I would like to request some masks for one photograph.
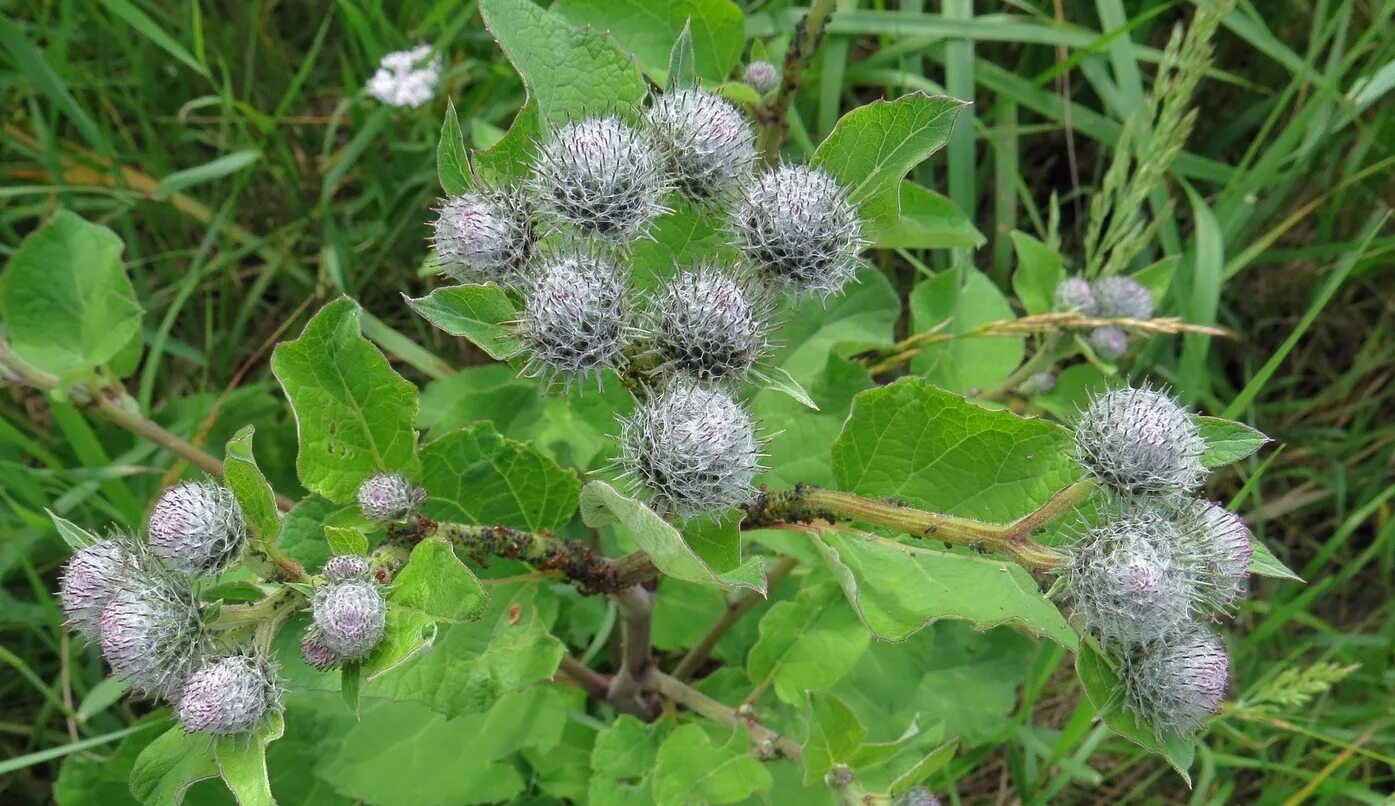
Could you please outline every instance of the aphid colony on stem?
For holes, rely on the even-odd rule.
[[[642,400],[633,416],[620,423],[618,467],[636,490],[666,514],[687,518],[712,514],[750,500],[760,455],[754,424],[734,393],[736,384],[762,375],[758,363],[768,352],[777,299],[835,295],[854,279],[864,244],[859,213],[836,178],[821,170],[794,164],[758,171],[754,128],[742,111],[725,99],[695,86],[662,93],[632,119],[617,113],[559,124],[538,146],[527,178],[499,188],[476,180],[476,190],[443,201],[433,235],[441,273],[460,282],[491,282],[519,293],[522,307],[514,328],[523,374],[567,391],[615,371]],[[640,294],[631,286],[631,246],[650,234],[657,219],[681,206],[717,223],[729,246],[723,256],[678,267]],[[751,76],[763,86],[773,82],[773,68],[765,64]]]

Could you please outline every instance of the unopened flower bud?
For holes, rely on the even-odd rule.
[[[378,473],[365,480],[360,486],[357,493],[357,501],[361,512],[366,519],[381,523],[397,521],[412,515],[428,497],[424,489],[413,484],[402,475],[395,473]]]
[[[686,517],[711,514],[750,500],[754,495],[753,480],[759,469],[757,442],[751,419],[744,409],[726,393],[689,384],[682,384],[671,387],[641,403],[631,417],[621,420],[619,464],[625,477],[652,499],[656,506]]]
[[[1204,444],[1196,425],[1186,411],[1169,395],[1150,389],[1120,388],[1095,397],[1080,417],[1075,429],[1076,458],[1102,485],[1123,493],[1165,493],[1191,491],[1199,485],[1205,473],[1201,460]]]
[[[642,329],[654,354],[662,361],[664,370],[685,374],[700,380],[743,379],[768,348],[768,306],[763,297],[755,293],[736,277],[712,264],[701,264],[693,269],[680,271],[652,294],[644,312]]]
[[[341,664],[341,660],[337,654],[324,643],[322,633],[313,626],[307,630],[299,645],[300,652],[303,660],[310,666],[320,671],[326,671],[336,668]]]
[[[59,582],[59,598],[71,628],[89,639],[94,639],[97,634],[98,619],[102,610],[111,598],[119,580],[131,574],[134,561],[130,539],[123,536],[115,536],[102,539],[76,552],[65,566]]]
[[[323,567],[323,573],[327,581],[333,583],[351,580],[367,580],[372,576],[373,570],[372,563],[366,558],[359,555],[347,554],[333,557],[326,561]]]
[[[502,286],[516,285],[520,281],[522,270],[532,251],[534,240],[531,212],[519,192],[513,191],[469,192],[449,199],[442,204],[434,228],[434,245],[442,273],[461,283],[480,283],[493,282]]]
[[[176,710],[177,715],[186,731],[222,735],[239,735],[251,733],[269,711],[280,710],[280,694],[276,669],[268,660],[242,655],[234,655],[211,662],[194,672],[185,683]]]
[[[1034,373],[1018,387],[1018,391],[1025,395],[1047,394],[1055,388],[1057,380],[1055,374],[1049,371]]]
[[[1099,358],[1108,361],[1116,360],[1127,352],[1128,342],[1127,334],[1122,328],[1115,326],[1105,326],[1093,329],[1088,338],[1089,344]]]
[[[785,165],[754,177],[746,183],[731,216],[730,227],[734,240],[762,278],[797,295],[809,294],[824,297],[837,293],[854,277],[864,243],[860,216],[837,181],[823,171],[799,165]]]
[[[313,623],[320,633],[320,640],[343,661],[360,660],[372,652],[380,642],[385,632],[386,604],[381,587],[371,582],[354,580],[325,586],[317,590],[312,600]]]
[[[1092,288],[1098,304],[1098,315],[1107,318],[1149,319],[1152,315],[1154,306],[1150,290],[1132,278],[1121,276],[1111,276],[1098,279]]]
[[[832,788],[839,788],[846,787],[854,781],[855,777],[850,767],[845,764],[839,763],[831,770],[825,774],[825,783]]]
[[[615,242],[629,242],[644,232],[653,219],[664,212],[663,197],[669,189],[664,157],[648,136],[617,117],[601,117],[563,125],[540,150],[535,184],[544,208],[559,220],[571,224],[583,232]]]
[[[121,579],[98,617],[98,643],[114,674],[128,682],[134,691],[169,698],[176,696],[187,676],[202,663],[209,650],[200,612],[192,591],[162,570],[144,568],[130,576]]]
[[[750,123],[736,107],[724,99],[700,89],[680,89],[658,96],[646,116],[659,142],[666,151],[668,169],[684,192],[698,200],[708,200],[731,188],[749,172],[756,159],[753,130]]]
[[[1198,579],[1204,609],[1213,614],[1223,613],[1245,597],[1253,552],[1252,534],[1240,516],[1218,504],[1206,501],[1189,500],[1173,507],[1172,514],[1181,529],[1184,548],[1180,553]]]
[[[154,552],[162,556],[173,570],[189,574],[218,573],[232,565],[240,556],[248,537],[241,510],[232,491],[213,482],[182,482],[166,490],[157,501],[151,513],[147,528],[149,543]]]
[[[1086,316],[1095,316],[1098,312],[1098,303],[1091,285],[1083,277],[1067,277],[1059,283],[1055,291],[1055,302],[1057,309],[1065,311],[1077,311]]]
[[[897,797],[894,802],[894,806],[941,806],[941,801],[928,789],[918,785],[907,790]]]
[[[780,76],[776,68],[770,61],[759,60],[749,63],[745,72],[745,81],[758,93],[763,95],[772,91],[779,85]]]
[[[518,331],[527,357],[523,374],[541,378],[545,386],[559,380],[566,389],[589,376],[599,377],[605,369],[613,367],[625,344],[629,316],[625,281],[619,269],[609,258],[594,252],[565,252],[547,260],[527,296]]]
[[[1132,655],[1123,666],[1126,702],[1137,715],[1153,725],[1159,738],[1169,735],[1191,736],[1199,730],[1208,716],[1218,712],[1228,685],[1229,657],[1225,648],[1216,636],[1200,625],[1192,626]]]

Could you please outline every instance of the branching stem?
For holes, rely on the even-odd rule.
[[[720,724],[744,728],[755,743],[761,756],[768,758],[773,757],[776,752],[797,762],[802,761],[802,751],[799,745],[767,728],[751,716],[742,713],[712,698],[683,682],[653,668],[643,682],[646,689],[657,693],[697,714]]]
[[[756,118],[759,125],[758,146],[767,167],[779,163],[780,148],[789,133],[789,109],[800,87],[803,73],[811,61],[822,40],[826,23],[835,10],[836,0],[813,0],[808,12],[798,25],[788,50],[785,55],[779,88],[773,99],[757,108]]]

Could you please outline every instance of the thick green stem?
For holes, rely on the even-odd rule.
[[[646,689],[659,694],[697,714],[723,725],[744,728],[757,746],[759,755],[763,758],[773,758],[777,753],[798,762],[802,762],[802,751],[799,745],[765,727],[749,715],[731,708],[684,683],[652,668],[643,682]]]
[[[880,500],[804,485],[779,493],[762,493],[746,510],[742,526],[747,529],[790,523],[850,520],[897,530],[919,538],[990,550],[1006,555],[1033,571],[1053,571],[1061,565],[1064,557],[1059,552],[1035,542],[1032,538],[1043,525],[1067,512],[1089,496],[1094,487],[1092,482],[1082,481],[1063,489],[1036,511],[1013,523],[991,523],[916,509],[894,499]]]
[[[803,73],[811,61],[823,37],[825,25],[835,9],[836,0],[813,0],[808,12],[798,25],[784,60],[780,86],[774,98],[757,109],[756,115],[760,128],[758,146],[766,166],[773,166],[779,162],[780,148],[788,134],[789,128],[788,111],[801,85]]]
[[[728,603],[721,617],[673,669],[671,676],[680,681],[689,680],[706,660],[719,641],[750,609],[767,598],[765,594],[747,590],[737,599]],[[799,561],[793,557],[787,556],[781,558],[767,575],[767,590],[772,589],[794,569]]]

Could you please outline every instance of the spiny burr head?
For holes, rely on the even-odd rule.
[[[176,697],[185,680],[208,656],[209,645],[196,599],[189,586],[161,569],[146,567],[119,580],[97,620],[98,643],[105,658],[116,676],[126,680],[136,692],[172,699]]]
[[[1196,425],[1186,411],[1170,396],[1157,390],[1125,387],[1095,396],[1077,421],[1075,434],[1076,458],[1102,485],[1121,493],[1148,493],[1159,494],[1188,492],[1198,487],[1206,474],[1201,458],[1205,446]]]
[[[313,619],[321,641],[343,661],[360,660],[372,652],[382,640],[385,630],[387,605],[381,588],[373,582],[353,580],[319,587],[312,600]]]
[[[333,557],[324,562],[323,573],[327,581],[332,583],[345,581],[353,579],[368,580],[373,576],[373,565],[368,559],[359,555],[347,554]]]
[[[229,567],[239,558],[248,538],[242,512],[231,490],[212,482],[187,481],[171,486],[158,499],[151,513],[147,527],[148,541],[153,551],[162,557],[173,570],[188,574],[210,574],[219,573]]]
[[[1110,325],[1093,329],[1088,337],[1089,344],[1099,358],[1108,361],[1114,361],[1126,354],[1128,347],[1128,339],[1127,334],[1122,328]]]
[[[860,263],[859,255],[865,245],[859,214],[837,181],[821,170],[798,165],[786,165],[754,176],[743,185],[741,198],[735,203],[729,226],[735,243],[763,280],[796,296],[812,295],[824,298],[838,292],[853,278]]]
[[[733,274],[710,263],[703,263],[693,268],[681,270],[650,295],[641,320],[641,329],[652,352],[658,356],[665,372],[678,373],[703,381],[741,380],[747,376],[758,359],[768,351],[770,307],[764,295],[749,286]]]
[[[415,485],[399,473],[377,473],[363,482],[357,492],[357,501],[361,512],[366,519],[382,523],[397,521],[412,515],[426,501],[427,493],[423,488]]]
[[[280,709],[280,690],[275,666],[267,659],[240,654],[221,658],[208,663],[192,673],[184,685],[175,712],[186,731],[228,736],[249,734],[256,728],[266,714]]]
[[[660,509],[670,511],[684,518],[713,514],[750,500],[755,494],[753,479],[760,468],[757,438],[750,418],[742,406],[724,392],[682,382],[656,394],[641,403],[630,417],[621,421],[619,465],[625,477]]]
[[[565,388],[588,377],[599,377],[604,370],[615,366],[625,345],[629,318],[626,283],[621,271],[609,257],[594,251],[565,251],[553,256],[544,263],[527,296],[518,328],[523,353],[526,357],[523,374],[540,378],[546,387],[558,382]]]
[[[460,283],[494,283],[505,287],[518,285],[535,243],[530,206],[518,190],[508,189],[471,192],[445,200],[434,223],[434,243],[438,264],[443,274]]]
[[[639,130],[617,117],[601,117],[565,124],[540,149],[534,185],[542,207],[555,221],[567,223],[585,234],[623,245],[644,234],[654,218],[667,211],[662,200],[670,188],[663,154],[647,133]]]
[[[689,196],[700,201],[712,200],[735,188],[736,184],[749,173],[756,160],[754,132],[750,123],[736,107],[724,99],[700,89],[679,89],[658,96],[645,116],[667,158],[668,169],[680,188]]]
[[[761,95],[768,93],[775,89],[779,84],[780,77],[777,69],[770,61],[758,60],[750,63],[746,68],[744,77],[746,82]]]
[[[112,536],[100,540],[76,552],[64,567],[59,584],[59,598],[70,627],[90,640],[97,637],[98,619],[103,608],[111,598],[119,579],[130,575],[134,566],[135,558],[132,552],[133,539],[123,536]]]
[[[1055,292],[1055,302],[1057,309],[1065,311],[1077,311],[1086,316],[1095,316],[1099,312],[1098,303],[1095,294],[1089,282],[1082,277],[1074,276],[1062,280],[1057,286]]]
[[[1170,735],[1192,736],[1199,731],[1209,716],[1218,712],[1227,690],[1230,664],[1228,654],[1220,639],[1204,627],[1194,624],[1162,640],[1129,654],[1122,668],[1127,704],[1134,713],[1152,725],[1160,739]]]
[[[1132,278],[1121,276],[1102,277],[1094,283],[1093,291],[1098,304],[1098,315],[1109,318],[1147,319],[1151,317],[1154,309],[1153,297],[1150,290]]]

